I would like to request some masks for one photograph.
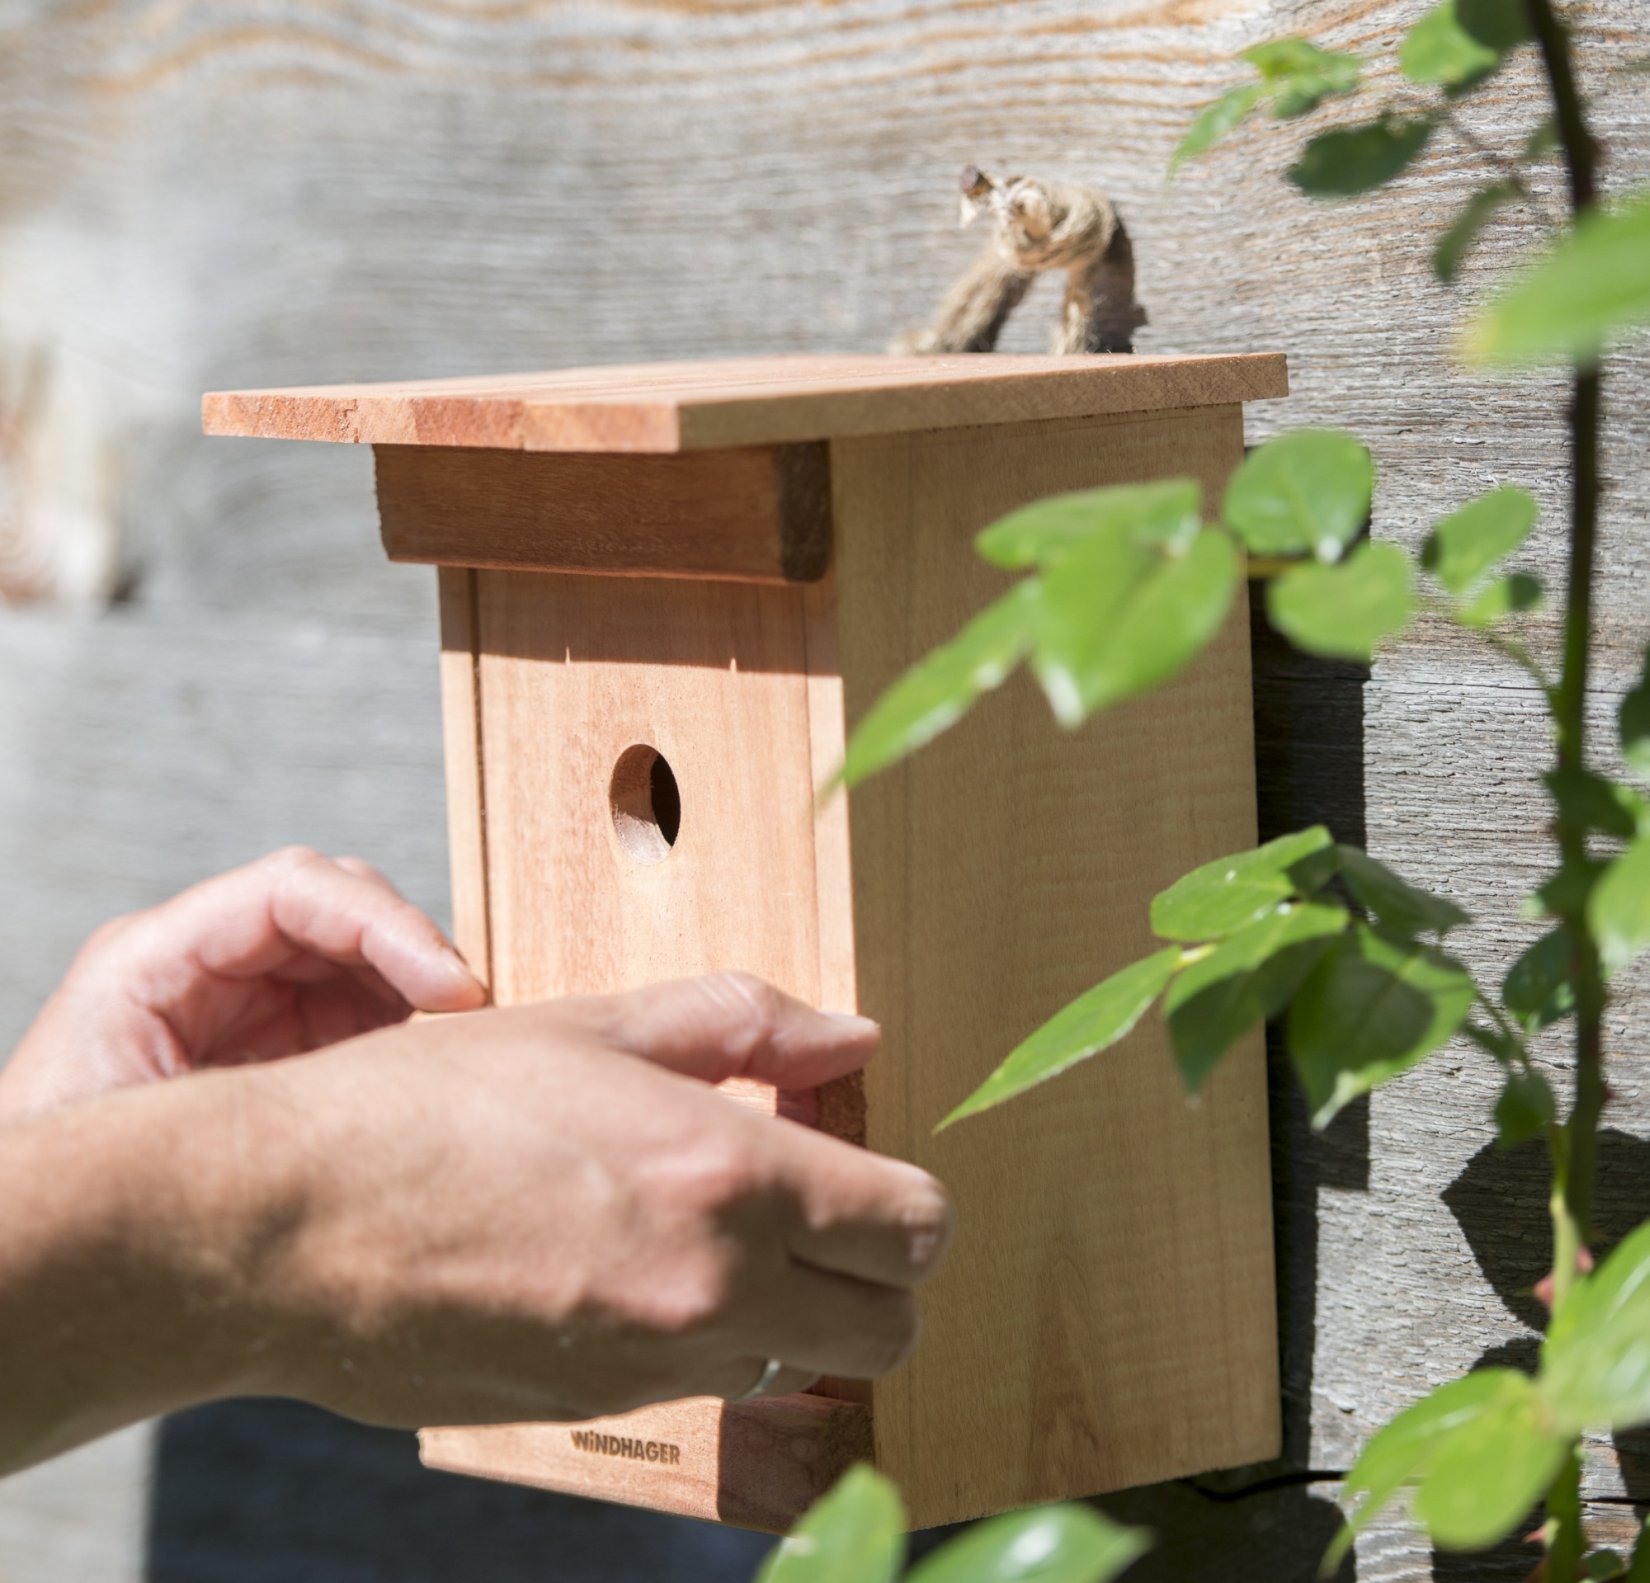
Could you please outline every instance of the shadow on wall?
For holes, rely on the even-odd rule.
[[[1508,1150],[1491,1143],[1480,1150],[1443,1194],[1485,1276],[1510,1313],[1532,1332],[1486,1351],[1473,1367],[1515,1367],[1530,1373],[1537,1367],[1544,1310],[1532,1291],[1550,1262],[1551,1239],[1547,1203],[1549,1168],[1544,1144],[1537,1140]],[[1598,1237],[1597,1254],[1604,1255],[1637,1225],[1650,1218],[1650,1143],[1613,1128],[1600,1133],[1595,1215]],[[1434,1552],[1432,1573],[1437,1583],[1524,1583],[1539,1554],[1525,1539],[1539,1520],[1536,1513],[1507,1540],[1485,1553],[1467,1555]],[[1636,1501],[1650,1500],[1650,1436],[1642,1429],[1613,1438],[1624,1489]]]
[[[426,1470],[419,1464],[412,1434],[364,1427],[299,1404],[249,1400],[205,1407],[167,1420],[158,1438],[145,1551],[146,1583],[498,1583],[746,1583],[773,1542],[768,1536]]]

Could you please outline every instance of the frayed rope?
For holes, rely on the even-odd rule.
[[[1018,176],[999,179],[970,165],[961,176],[962,225],[967,226],[984,211],[996,226],[991,242],[942,303],[931,328],[902,335],[889,350],[899,353],[927,354],[992,351],[1007,320],[1041,271],[1065,270],[1066,288],[1051,349],[1054,353],[1133,352],[1133,331],[1147,322],[1144,310],[1136,303],[1133,249],[1125,227],[1108,199],[1091,188]]]

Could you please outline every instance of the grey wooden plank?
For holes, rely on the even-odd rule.
[[[428,579],[379,561],[363,453],[198,439],[193,406],[201,388],[790,349],[865,349],[920,321],[978,242],[951,230],[950,173],[969,158],[1098,182],[1116,197],[1135,235],[1150,350],[1289,350],[1296,395],[1253,410],[1252,436],[1303,422],[1347,425],[1374,442],[1382,470],[1376,530],[1415,544],[1437,506],[1503,479],[1533,485],[1550,511],[1530,556],[1549,575],[1559,563],[1559,391],[1466,375],[1448,362],[1456,302],[1467,303],[1533,234],[1527,216],[1493,232],[1454,299],[1426,279],[1431,238],[1480,177],[1441,142],[1400,190],[1373,202],[1317,209],[1281,184],[1297,131],[1275,128],[1164,187],[1166,151],[1242,45],[1289,30],[1382,56],[1422,0],[1210,0],[1198,6],[1035,0],[986,12],[925,0],[817,4],[451,8],[437,4],[250,0],[234,9],[56,1],[0,13],[0,493],[29,545],[49,518],[80,563],[120,534],[132,601],[95,624],[0,614],[0,867],[12,905],[0,921],[0,1049],[95,921],[288,838],[366,852],[437,910],[444,892]],[[1486,1154],[1492,1075],[1469,1051],[1451,1052],[1312,1140],[1280,1070],[1274,1099],[1290,1469],[1344,1467],[1370,1430],[1429,1384],[1524,1336],[1543,1237],[1531,1168]],[[1264,815],[1273,830],[1324,818],[1480,916],[1462,946],[1487,972],[1533,934],[1515,910],[1544,863],[1538,700],[1469,638],[1434,625],[1367,680],[1262,650],[1257,681]],[[1648,369],[1637,353],[1612,364],[1611,495],[1599,623],[1606,687],[1620,691],[1645,641]],[[1617,181],[1650,155],[1650,80],[1606,73],[1646,46],[1630,0],[1599,0],[1582,15],[1582,41]],[[1305,1576],[1322,1515],[1276,1496],[1198,1550],[1188,1528],[1183,1576]],[[1633,1062],[1620,1062],[1607,1202],[1632,1213],[1649,1097]],[[1535,118],[1528,63],[1497,79],[1468,112],[1485,136],[1511,139]],[[1425,1547],[1383,1529],[1362,1548],[1359,1576],[1420,1579],[1435,1570]],[[1643,1493],[1642,1458],[1599,1447],[1588,1474],[1594,1494]],[[1612,1047],[1634,1051],[1646,1037],[1642,973],[1612,1012]],[[1037,347],[1048,290],[1028,302],[1005,345]],[[1513,1576],[1495,1559],[1437,1576]],[[232,1513],[246,1495],[226,1479],[209,1487]]]
[[[90,929],[112,915],[161,901],[194,880],[294,841],[370,859],[437,917],[446,917],[447,881],[434,626],[416,633],[333,628],[317,622],[122,610],[96,623],[16,614],[0,620],[0,860],[9,904],[0,911],[0,1051],[10,1047]]]

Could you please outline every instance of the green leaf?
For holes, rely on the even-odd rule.
[[[1617,1552],[1609,1549],[1600,1549],[1584,1558],[1580,1574],[1585,1583],[1610,1583],[1610,1580],[1626,1577],[1628,1573],[1627,1561]]]
[[[975,539],[976,551],[992,564],[1012,570],[1057,563],[1097,538],[1119,537],[1144,549],[1154,546],[1183,550],[1195,539],[1201,526],[1201,486],[1189,478],[1163,482],[1107,487],[1046,498],[1014,511],[984,529]]]
[[[1556,117],[1549,116],[1529,132],[1522,149],[1522,157],[1526,160],[1540,160],[1556,153],[1562,148],[1562,140]]]
[[[1506,181],[1485,187],[1474,194],[1436,244],[1432,258],[1434,272],[1439,280],[1449,284],[1455,280],[1466,257],[1485,227],[1498,211],[1519,196],[1517,188]]]
[[[1520,956],[1508,972],[1502,987],[1502,1002],[1526,1032],[1535,1032],[1572,1013],[1575,1002],[1571,980],[1572,944],[1568,930],[1561,924],[1537,941]]]
[[[1312,894],[1330,881],[1336,872],[1336,850],[1329,831],[1321,825],[1275,839],[1256,849],[1209,862],[1188,873],[1154,898],[1149,915],[1153,932],[1166,939],[1195,942],[1224,938],[1273,911],[1282,902]]]
[[[1628,1583],[1650,1583],[1650,1518],[1641,1528],[1635,1542],[1632,1561],[1627,1574]]]
[[[1470,1021],[1463,1026],[1461,1032],[1466,1038],[1504,1065],[1509,1064],[1516,1058],[1518,1050],[1517,1041],[1499,1029]]]
[[[1533,1383],[1523,1374],[1509,1370],[1495,1397],[1481,1412],[1441,1436],[1415,1498],[1414,1512],[1437,1546],[1458,1550],[1475,1550],[1489,1547],[1507,1536],[1541,1499],[1569,1451],[1568,1437],[1553,1433]]]
[[[1521,906],[1521,915],[1528,917],[1567,917],[1586,908],[1595,888],[1608,866],[1604,860],[1588,857],[1563,864]]]
[[[1116,534],[1096,539],[1052,566],[1043,578],[1043,596],[1031,663],[1058,721],[1070,729],[1097,712],[1167,682],[1195,658],[1221,630],[1241,577],[1237,551],[1226,533],[1205,529],[1183,550],[1159,545],[1144,549]]]
[[[1405,120],[1389,117],[1357,127],[1323,133],[1309,141],[1298,163],[1289,170],[1289,177],[1303,192],[1314,197],[1354,196],[1371,190],[1398,176],[1420,153],[1430,137],[1433,122],[1424,117]]]
[[[1181,970],[1170,986],[1164,1009],[1178,1065],[1187,1091],[1194,1094],[1228,1049],[1249,1029],[1280,1011],[1308,972],[1346,926],[1349,914],[1337,904],[1286,903],[1229,936],[1208,956]]]
[[[1513,1369],[1484,1369],[1452,1381],[1411,1406],[1372,1436],[1348,1476],[1344,1487],[1349,1498],[1364,1497],[1361,1505],[1334,1538],[1320,1568],[1320,1577],[1331,1574],[1359,1534],[1381,1513],[1406,1485],[1421,1484],[1436,1465],[1449,1441],[1483,1421],[1498,1422],[1510,1406],[1528,1403],[1533,1395],[1529,1378]],[[1452,1471],[1440,1496],[1441,1503],[1452,1508],[1456,1476]]]
[[[976,1524],[923,1560],[909,1575],[906,1583],[1110,1583],[1151,1547],[1152,1537],[1147,1530],[1119,1525],[1086,1505],[1064,1504],[1017,1512]]]
[[[1542,584],[1534,577],[1521,572],[1513,572],[1494,579],[1456,611],[1456,617],[1463,625],[1475,629],[1486,629],[1511,615],[1523,613],[1539,606],[1543,598]]]
[[[1545,773],[1542,780],[1564,818],[1592,831],[1629,840],[1645,831],[1650,822],[1650,803],[1636,790],[1589,771],[1572,769]]]
[[[1524,489],[1506,486],[1480,496],[1441,521],[1429,537],[1423,551],[1422,563],[1448,591],[1458,596],[1465,595],[1493,566],[1524,544],[1537,519],[1539,509],[1533,496]]]
[[[1587,918],[1607,974],[1623,966],[1650,945],[1650,836],[1642,836],[1607,866],[1587,899]]]
[[[1550,1086],[1538,1070],[1514,1070],[1508,1075],[1494,1112],[1499,1142],[1507,1148],[1539,1135],[1556,1117],[1556,1104]]]
[[[1462,92],[1494,72],[1502,62],[1501,50],[1489,47],[1462,28],[1457,17],[1455,0],[1444,0],[1421,18],[1409,31],[1401,48],[1400,62],[1404,75],[1414,83],[1441,86],[1454,93]]]
[[[1343,565],[1329,566],[1307,564],[1292,567],[1271,581],[1266,591],[1269,623],[1299,649],[1318,656],[1370,661],[1378,644],[1405,631],[1414,613],[1414,570],[1409,556],[1396,544],[1364,542],[1355,549]]]
[[[1234,88],[1199,113],[1171,156],[1169,171],[1171,177],[1189,160],[1202,154],[1242,124],[1266,97],[1269,90],[1265,83],[1251,83]]]
[[[1542,1363],[1537,1383],[1562,1431],[1628,1428],[1650,1419],[1650,1222],[1633,1231],[1592,1274],[1579,1277],[1553,1317],[1542,1351]]]
[[[1307,429],[1279,436],[1255,449],[1237,469],[1224,495],[1223,519],[1252,554],[1270,556],[1312,552],[1321,560],[1335,561],[1360,532],[1369,515],[1374,483],[1374,465],[1369,452],[1355,437],[1339,431]]]
[[[1344,89],[1356,86],[1362,63],[1357,56],[1327,51],[1303,38],[1292,36],[1255,45],[1241,52],[1241,58],[1256,68],[1267,83],[1280,83],[1307,76],[1329,77]]]
[[[1315,968],[1293,998],[1288,1026],[1289,1051],[1312,1107],[1314,1126],[1323,1127],[1348,1103],[1407,1070],[1441,1046],[1466,1020],[1475,997],[1472,978],[1460,964],[1430,946],[1392,941],[1366,925],[1356,925]]]
[[[1377,919],[1386,932],[1408,938],[1424,933],[1446,934],[1450,929],[1470,922],[1470,916],[1450,901],[1413,886],[1360,848],[1343,845],[1337,847],[1340,871],[1356,902]]]
[[[1510,365],[1558,361],[1589,365],[1627,331],[1650,320],[1650,191],[1642,190],[1617,207],[1585,216],[1546,256],[1495,297],[1468,328],[1464,349],[1472,361]]]
[[[1647,654],[1644,671],[1638,683],[1622,700],[1618,717],[1620,746],[1626,763],[1637,774],[1650,779],[1650,654]]]
[[[1327,97],[1350,92],[1359,85],[1362,63],[1357,56],[1325,51],[1304,39],[1292,37],[1256,45],[1243,52],[1243,58],[1260,70],[1265,88],[1274,94],[1273,113],[1279,119],[1295,118],[1312,110]]]
[[[1057,1075],[1126,1037],[1165,987],[1183,956],[1179,946],[1171,946],[1128,966],[1072,1002],[1018,1045],[980,1086],[941,1122],[938,1130],[1000,1104]]]
[[[765,1560],[755,1583],[895,1583],[904,1557],[906,1518],[898,1492],[890,1481],[867,1466],[857,1464],[805,1513],[793,1530]]]
[[[1532,38],[1525,0],[1457,0],[1456,13],[1458,23],[1467,34],[1485,46],[1503,53]]]
[[[1023,582],[973,619],[956,637],[918,662],[881,696],[852,733],[837,781],[852,787],[925,745],[961,718],[984,693],[1002,684],[1031,648],[1041,589],[1036,581]]]

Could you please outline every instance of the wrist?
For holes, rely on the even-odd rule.
[[[239,1072],[126,1091],[8,1127],[0,1137],[0,1308],[0,1355],[7,1357],[7,1412],[0,1416],[0,1472],[43,1459],[128,1423],[218,1397],[283,1390],[281,1349],[270,1347],[270,1317],[260,1300],[257,1272],[273,1231],[289,1217],[275,1151],[251,1142]]]

